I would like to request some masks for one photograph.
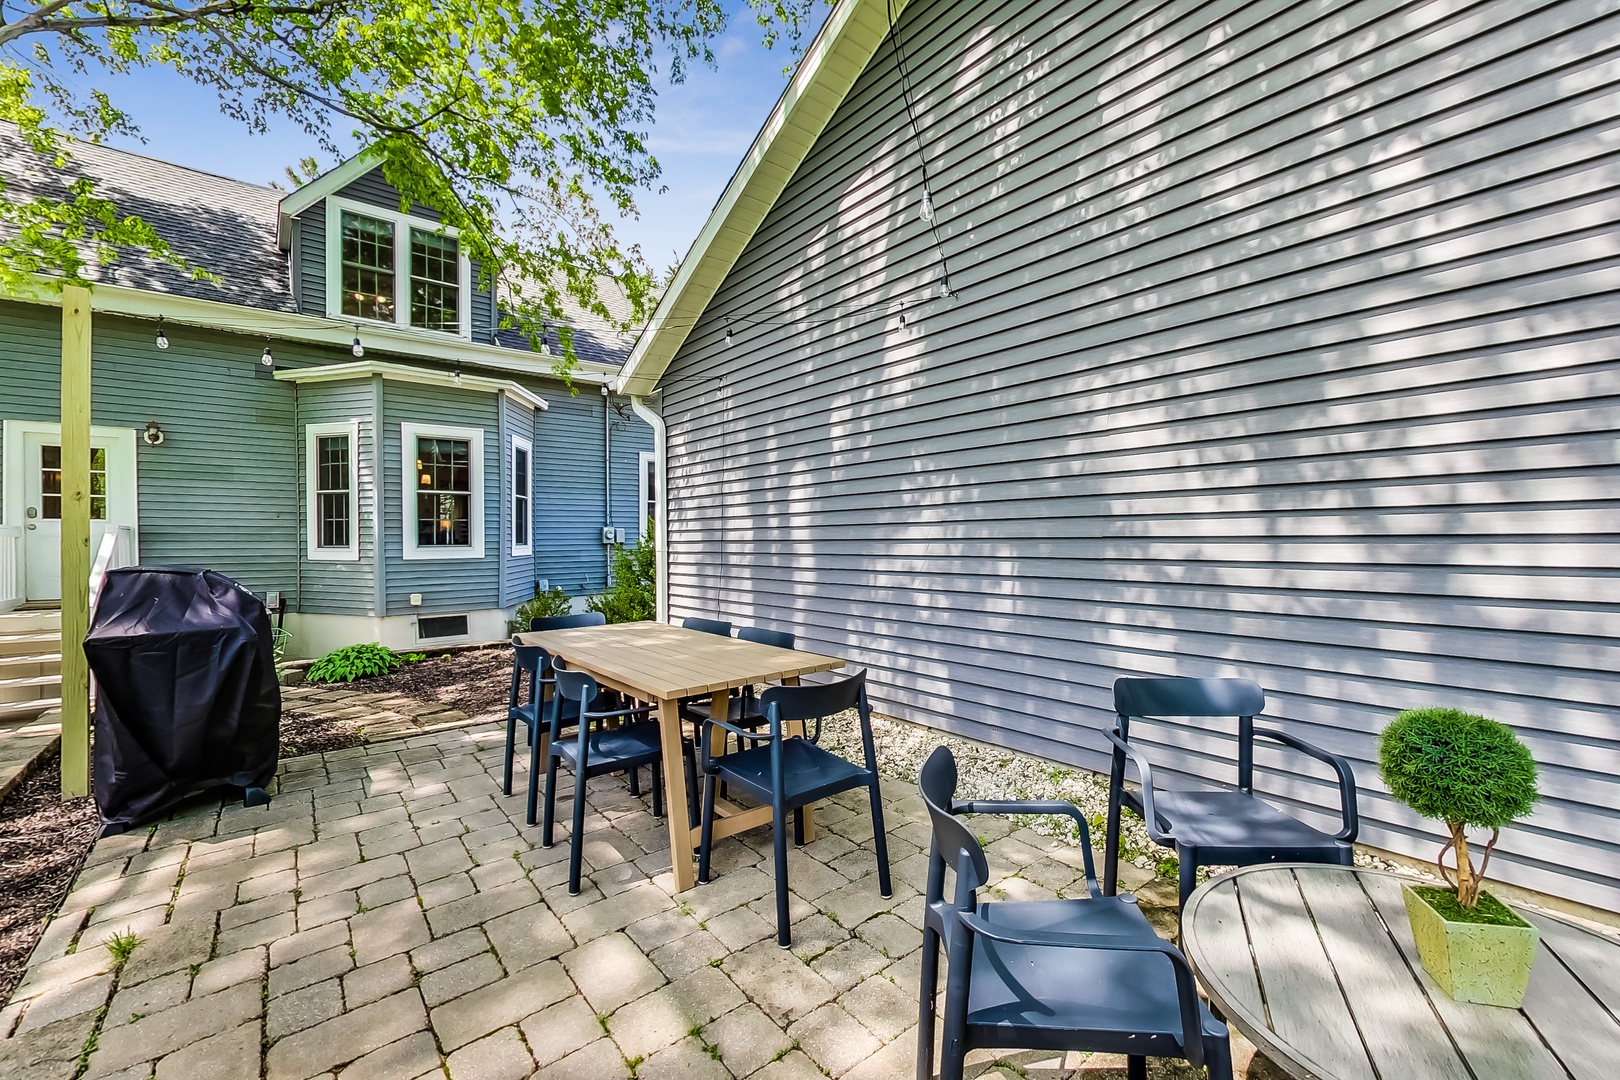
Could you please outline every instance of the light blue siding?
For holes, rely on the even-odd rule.
[[[385,615],[471,611],[499,606],[502,481],[495,394],[390,381],[383,383],[382,467],[384,531]],[[480,559],[448,559],[404,560],[402,540],[403,510],[401,425],[405,422],[480,429],[484,432],[482,469],[484,557]],[[421,593],[423,602],[420,608],[408,604],[410,593]]]
[[[376,502],[377,425],[374,410],[374,379],[366,378],[346,382],[309,384],[296,387],[297,443],[300,519],[297,536],[300,551],[306,553],[309,505],[306,429],[313,424],[357,422],[360,444],[353,449],[354,477],[358,492],[359,560],[338,562],[305,559],[302,573],[304,597],[299,610],[317,614],[363,615],[375,614],[377,537]]]

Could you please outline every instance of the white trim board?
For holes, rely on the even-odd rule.
[[[283,251],[290,247],[290,224],[292,219],[323,199],[348,186],[378,166],[377,155],[368,147],[339,165],[284,196],[278,205],[278,244]]]
[[[529,406],[543,410],[550,408],[546,401],[519,384],[511,381],[367,360],[350,363],[276,371],[273,377],[279,381],[298,383],[314,383],[349,380],[374,376],[387,380],[446,387],[454,387],[484,392],[510,394]]]
[[[318,562],[357,562],[360,558],[359,542],[360,532],[359,460],[360,456],[359,420],[305,424],[305,470],[306,558]],[[318,465],[317,444],[321,436],[346,435],[349,439],[349,494],[350,542],[345,548],[319,546],[319,528],[317,487]]]
[[[401,438],[401,484],[402,558],[408,561],[430,561],[480,559],[484,556],[485,539],[484,474],[484,429],[476,428],[405,422],[400,424]],[[423,548],[418,545],[416,529],[416,509],[417,482],[415,444],[418,437],[458,439],[469,442],[469,545]]]
[[[176,326],[191,326],[252,337],[243,356],[251,361],[260,353],[265,338],[350,349],[355,332],[355,320],[296,314],[99,283],[92,290],[92,312],[151,320],[166,318],[171,336]],[[482,368],[553,379],[561,378],[553,367],[556,358],[463,339],[452,334],[404,329],[375,321],[364,326],[363,343],[367,351],[400,357],[404,362],[427,360],[473,364]],[[43,278],[37,285],[0,290],[0,298],[58,308],[62,297]],[[618,374],[618,366],[580,359],[569,377],[578,384],[601,385]]]
[[[512,532],[509,553],[515,557],[532,555],[534,534],[534,502],[533,498],[534,458],[532,440],[512,432],[508,438],[509,445],[506,495],[508,503]],[[520,495],[526,501],[526,529],[527,541],[520,544],[517,540],[517,524],[520,519],[517,502]],[[516,474],[517,452],[520,448],[524,452],[526,460],[525,490],[519,491]]]

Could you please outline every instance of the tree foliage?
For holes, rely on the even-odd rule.
[[[36,0],[0,5],[0,119],[16,123],[33,151],[58,169],[72,153],[68,134],[92,140],[136,132],[136,119],[87,81],[144,67],[167,67],[217,94],[222,110],[256,132],[283,118],[299,124],[326,156],[338,158],[342,134],[368,145],[387,180],[407,198],[439,208],[470,256],[523,291],[513,297],[514,318],[537,336],[542,320],[558,318],[564,293],[605,320],[613,317],[597,292],[598,279],[612,279],[628,300],[632,324],[645,318],[653,282],[639,250],[615,239],[611,219],[635,213],[635,192],[654,183],[659,169],[646,144],[660,75],[679,82],[691,63],[712,63],[711,44],[727,25],[721,0],[269,0]],[[130,251],[206,276],[208,267],[190,267],[149,225],[96,194],[93,181],[83,180],[64,199],[0,200],[0,286],[16,286],[42,273],[56,281],[83,281],[86,259],[109,262]],[[819,0],[751,0],[768,39],[798,40]]]
[[[1506,725],[1486,717],[1448,708],[1426,708],[1402,711],[1381,735],[1379,753],[1380,775],[1394,796],[1423,816],[1445,821],[1451,836],[1441,851],[1442,869],[1446,851],[1456,848],[1458,900],[1466,908],[1474,908],[1481,878],[1495,842],[1495,831],[1530,812],[1537,798],[1537,767],[1528,749]],[[1472,869],[1465,830],[1469,826],[1494,830],[1477,875]]]

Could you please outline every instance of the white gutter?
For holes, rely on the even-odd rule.
[[[669,621],[668,557],[668,505],[667,432],[665,423],[659,414],[647,406],[642,396],[632,396],[630,400],[632,408],[655,432],[655,480],[656,484],[654,525],[655,537],[655,575],[656,618],[660,623]]]

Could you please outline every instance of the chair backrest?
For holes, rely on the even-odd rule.
[[[581,715],[588,717],[588,705],[595,700],[599,692],[598,684],[588,673],[568,670],[559,665],[554,667],[553,672],[556,682],[556,689],[559,697],[579,705]]]
[[[942,899],[944,873],[947,868],[957,871],[956,907],[971,906],[972,892],[988,881],[988,865],[983,849],[971,830],[951,812],[958,781],[957,767],[950,749],[942,745],[935,748],[925,763],[920,776],[919,787],[933,826],[933,839],[926,896],[926,902],[931,904]]]
[[[851,708],[857,708],[864,722],[869,713],[865,692],[866,670],[831,683],[795,686],[770,686],[758,698],[761,713],[769,717],[774,707],[778,719],[784,722],[816,720],[839,713]]]
[[[514,656],[509,701],[509,707],[516,708],[521,704],[532,704],[538,699],[539,689],[545,679],[548,657],[544,649],[534,646],[520,645],[514,638],[513,643]],[[521,678],[526,673],[530,679],[527,700],[520,701],[520,688]]]
[[[776,631],[752,626],[738,628],[737,639],[790,650],[795,648],[795,635],[790,632]]]
[[[715,635],[727,637],[731,636],[732,626],[728,621],[716,620],[697,617],[688,617],[682,620],[682,628]]]
[[[1252,680],[1233,678],[1206,679],[1181,677],[1161,678],[1123,677],[1116,680],[1113,690],[1120,738],[1129,739],[1129,722],[1132,717],[1238,717],[1238,788],[1252,792],[1253,780],[1254,717],[1265,708],[1264,690]]]
[[[586,612],[562,616],[532,618],[528,627],[531,632],[537,632],[603,625],[607,622],[603,612]]]

